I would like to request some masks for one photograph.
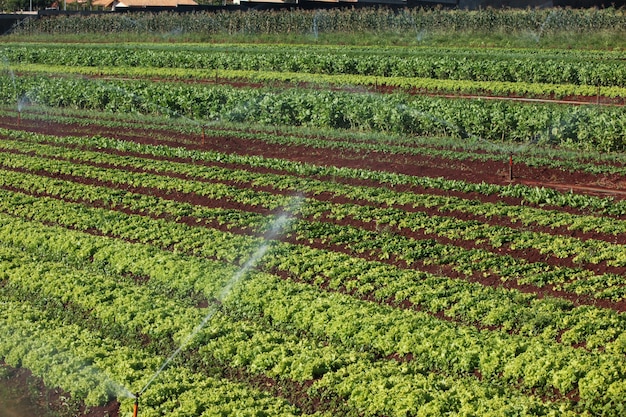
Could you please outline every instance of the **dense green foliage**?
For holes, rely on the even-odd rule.
[[[461,269],[476,268],[484,272],[523,267],[524,263],[478,251],[463,251],[427,240],[410,241],[392,233],[368,234],[366,230],[332,225],[346,215],[367,222],[373,217],[388,227],[396,223],[402,228],[426,227],[459,239],[482,228],[450,219],[421,217],[395,218],[395,210],[325,203],[309,197],[297,211],[312,218],[327,212],[331,216],[323,222],[295,221],[286,231],[298,244],[270,241],[267,258],[227,296],[219,295],[249,255],[266,242],[253,231],[273,222],[272,217],[258,216],[254,212],[223,210],[152,197],[150,191],[168,187],[221,201],[234,200],[259,209],[268,204],[289,207],[288,196],[242,187],[221,187],[219,179],[263,184],[263,176],[245,178],[253,173],[103,153],[103,146],[92,147],[95,152],[34,145],[40,141],[52,142],[54,138],[23,134],[21,142],[2,141],[5,148],[17,151],[3,159],[1,222],[4,307],[21,300],[20,316],[9,315],[5,326],[23,342],[0,345],[9,363],[33,367],[52,384],[58,384],[93,404],[125,393],[112,379],[138,390],[164,356],[186,336],[203,316],[188,295],[195,290],[209,299],[222,299],[222,312],[202,331],[185,356],[189,362],[180,363],[145,393],[144,406],[148,416],[167,410],[183,413],[187,406],[225,410],[232,406],[224,398],[199,394],[217,383],[225,391],[235,389],[230,383],[188,374],[185,383],[172,372],[187,374],[189,364],[199,361],[222,367],[243,366],[248,373],[313,382],[308,395],[328,395],[342,399],[354,414],[403,416],[420,409],[419,415],[436,415],[444,410],[453,413],[500,414],[524,403],[527,410],[519,415],[567,415],[569,410],[620,416],[625,324],[622,314],[589,306],[574,308],[571,303],[471,283],[386,264],[388,256],[418,256],[413,261],[442,259],[443,251]],[[117,346],[105,355],[96,334],[68,347],[60,335],[72,337],[79,329],[45,323],[66,317],[70,312],[103,335],[102,343]],[[263,395],[238,388],[235,404],[245,395],[256,399],[246,404],[255,409],[283,409],[279,402],[262,401]],[[422,306],[423,311],[373,304],[369,298],[407,300]],[[30,305],[47,311],[26,314],[40,324],[36,336],[20,329],[30,326],[17,320]],[[543,244],[539,234],[499,231],[513,239]],[[601,290],[624,288],[620,282],[586,278]],[[575,389],[581,394],[577,404],[570,404],[559,395]],[[252,228],[252,234],[222,231],[211,224],[213,218],[226,229]],[[335,188],[338,193],[350,191],[330,182],[316,185],[318,192]],[[540,402],[526,394],[535,389],[556,400]],[[376,191],[352,189],[353,198],[363,200]],[[71,372],[61,366],[69,355],[77,355]],[[137,332],[153,342],[137,350]],[[55,168],[66,175],[67,180],[46,178]],[[329,250],[314,249],[305,242],[327,242]],[[79,181],[98,178],[102,186],[84,186]],[[562,250],[568,239],[562,239],[563,244],[545,248],[550,254]],[[411,355],[407,363],[382,358]],[[169,148],[141,146],[135,150],[165,151]],[[367,260],[363,254],[381,253],[380,261]],[[420,197],[391,192],[390,197],[416,199]],[[98,367],[81,374],[83,361]],[[473,324],[498,327],[492,331],[477,330]],[[331,249],[335,246],[351,248],[348,255]],[[133,277],[148,277],[146,285],[137,285]],[[442,312],[453,321],[447,322],[431,315]],[[198,219],[192,226],[181,221],[184,216]],[[363,378],[372,381],[366,395],[363,391]],[[128,184],[145,187],[140,194],[128,188]],[[185,174],[197,181],[178,179],[174,173]],[[140,167],[161,175],[131,171]],[[133,364],[128,368],[111,364],[117,361]],[[571,270],[562,277],[575,283]],[[68,379],[63,371],[82,375]],[[544,267],[531,273],[538,279]],[[266,185],[280,182],[270,176]],[[397,395],[404,401],[385,401]],[[148,361],[143,351],[155,354]],[[44,349],[54,343],[56,352]],[[573,346],[583,342],[588,349]],[[520,277],[531,277],[520,269]]]
[[[361,129],[411,134],[433,134],[450,135],[462,138],[478,137],[493,141],[537,141],[606,151],[623,149],[626,136],[626,117],[624,108],[587,106],[570,107],[547,104],[527,104],[478,100],[431,98],[400,94],[384,95],[298,89],[284,90],[195,85],[163,82],[118,81],[36,77],[5,77],[0,78],[3,88],[0,94],[4,103],[28,101],[47,106],[139,113],[160,113],[175,117],[186,117],[202,121],[220,120],[269,124]]]
[[[113,47],[93,45],[78,47],[74,45],[61,45],[51,46],[31,44],[4,48],[2,52],[9,63],[58,65],[69,66],[164,68],[198,69],[206,71],[221,70],[267,71],[335,75],[359,75],[381,77],[381,83],[388,77],[422,78],[479,81],[519,82],[626,87],[626,68],[620,52],[546,51],[513,50],[495,49],[481,51],[471,48],[418,48],[410,49],[398,47],[341,47],[295,46],[283,45],[243,46],[237,45],[195,46],[182,49],[170,46],[150,47],[139,45]]]
[[[522,33],[538,41],[545,35],[561,32],[585,33],[603,31],[623,33],[626,28],[626,18],[622,10],[606,9],[575,10],[571,9],[540,9],[528,10],[486,9],[474,11],[435,9],[405,9],[397,11],[383,8],[370,9],[300,10],[229,12],[206,12],[186,14],[169,13],[122,15],[62,16],[51,18],[27,20],[14,31],[18,35],[55,34],[112,34],[122,32],[142,34],[156,34],[173,36],[192,33],[204,35],[223,34],[233,35],[244,34],[302,34],[314,36],[320,33],[346,32],[353,33],[402,33],[416,39],[428,36],[432,32],[443,32]]]

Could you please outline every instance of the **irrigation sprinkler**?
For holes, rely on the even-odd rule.
[[[136,393],[135,395],[135,399],[133,411],[133,417],[137,417],[138,415],[138,406],[140,393]]]
[[[17,121],[18,128],[19,127],[21,127],[21,111],[18,110]]]
[[[513,162],[512,153],[510,153],[509,156],[509,181],[513,181]]]

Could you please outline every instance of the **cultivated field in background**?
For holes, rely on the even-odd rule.
[[[361,19],[387,18],[397,30],[371,45],[379,23],[357,43],[355,32],[346,34],[350,46],[337,42],[346,27],[328,29],[329,22],[357,21],[358,12],[290,13],[279,18],[310,28],[292,36],[300,43],[252,44],[253,37],[214,43],[107,43],[97,36],[92,43],[42,42],[34,29],[0,43],[3,66],[0,81],[0,350],[3,376],[31,387],[40,381],[56,413],[130,416],[137,401],[140,416],[291,415],[366,416],[622,416],[626,407],[626,214],[624,166],[626,62],[620,42],[604,47],[555,48],[551,41],[567,38],[556,22],[570,15],[572,33],[580,33],[586,15],[590,39],[608,39],[624,30],[620,11],[550,11],[534,11],[465,13],[474,26],[436,31],[426,24],[435,16],[458,19],[457,12],[362,13]],[[512,38],[534,32],[534,42],[507,48],[474,45],[476,38],[499,43],[485,33],[508,17]],[[419,30],[398,40],[399,16]],[[441,45],[456,32],[472,40],[466,45]],[[151,39],[166,33],[153,26],[145,31]],[[250,14],[269,23],[278,13]],[[614,23],[611,28],[596,26],[600,16]],[[246,17],[233,13],[232,29]]]

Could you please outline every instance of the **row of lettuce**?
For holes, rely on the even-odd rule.
[[[116,114],[115,119],[109,118],[90,119],[89,125],[100,128],[140,129],[151,132],[151,137],[170,141],[176,140],[182,145],[201,144],[202,134],[227,139],[242,139],[282,146],[305,146],[314,149],[329,149],[359,153],[366,152],[441,158],[452,160],[508,163],[508,155],[513,155],[515,164],[520,162],[529,167],[548,167],[576,173],[581,172],[593,174],[621,174],[625,172],[623,166],[626,161],[624,154],[617,152],[580,151],[518,143],[493,143],[474,137],[464,142],[452,137],[420,136],[408,136],[399,134],[307,128],[306,130],[287,127],[256,125],[252,131],[248,125],[235,123],[218,125],[214,122],[203,124],[191,119],[164,120],[160,117]],[[18,117],[24,121],[40,123],[83,124],[90,111],[66,109],[55,109],[30,106],[20,113],[13,107],[0,108],[0,115],[17,121]],[[18,132],[1,129],[2,134],[17,137]],[[185,134],[174,139],[170,133]],[[162,132],[165,127],[171,136]]]
[[[294,415],[399,416],[482,415],[573,416],[579,414],[622,416],[626,410],[626,320],[623,311],[626,288],[621,270],[626,264],[622,239],[624,202],[521,186],[501,186],[296,163],[285,160],[139,144],[100,137],[64,137],[0,130],[0,334],[0,358],[11,366],[29,368],[50,387],[58,386],[89,405],[101,405],[116,397],[122,402],[122,415],[130,415],[134,393],[141,391],[141,415]],[[434,132],[466,139],[541,141],[602,150],[622,150],[626,124],[621,108],[569,107],[317,91],[212,87],[192,84],[15,75],[10,69],[1,79],[0,99],[25,112],[29,105],[167,115],[219,135],[207,125],[219,120],[430,134]],[[525,71],[523,52],[481,68],[481,61],[460,53],[437,62],[427,53],[395,60],[379,59],[365,51],[302,54],[296,49],[211,51],[101,47],[49,48],[34,46],[5,49],[7,61],[43,65],[116,65],[117,55],[139,66],[231,69],[244,62],[253,70],[280,63],[311,72],[381,71],[420,70],[422,62],[449,78],[466,67],[469,80],[497,68],[509,76]],[[611,53],[586,55],[592,64],[556,52],[529,71],[542,75],[563,64],[565,76],[584,84],[621,86],[622,68]],[[240,136],[283,146],[301,145],[361,151],[376,150],[376,145],[290,136],[251,133]],[[521,206],[428,194],[428,189],[499,195],[519,199]],[[508,254],[532,250],[546,257],[545,263]],[[377,150],[410,154],[414,148],[392,145]],[[569,232],[596,232],[597,240],[568,237]],[[427,192],[398,192],[392,185],[418,186]],[[431,147],[423,155],[463,158]],[[351,186],[352,179],[375,181],[379,186]],[[489,224],[492,217],[509,219],[511,226]],[[487,219],[465,221],[456,217],[460,212]],[[538,204],[568,207],[562,211],[541,209]],[[290,220],[283,230],[275,230],[285,215]],[[599,169],[620,174],[616,164]],[[547,262],[567,258],[569,267]],[[255,260],[260,248],[267,248],[262,261]],[[442,215],[428,215],[434,207]]]
[[[229,83],[261,83],[270,84],[283,83],[287,85],[304,84],[317,88],[324,89],[331,87],[349,89],[364,88],[376,91],[398,89],[412,93],[438,95],[453,94],[495,97],[517,97],[517,99],[562,100],[575,104],[588,103],[607,105],[618,105],[623,104],[626,88],[565,84],[552,84],[525,82],[491,81],[478,81],[439,79],[396,76],[382,78],[374,75],[349,75],[341,74],[333,75],[290,72],[239,70],[217,70],[168,68],[124,67],[102,67],[69,66],[41,64],[20,64],[10,66],[11,70],[21,74],[69,74],[96,77],[124,77],[157,79],[196,80],[202,82]]]
[[[492,81],[519,83],[567,84],[597,87],[626,87],[626,66],[618,52],[510,50],[498,49],[484,52],[474,49],[375,47],[335,47],[275,45],[240,45],[190,46],[183,48],[135,45],[131,46],[92,45],[84,46],[68,45],[32,44],[24,45],[17,44],[6,46],[0,51],[11,65],[23,64],[56,65],[71,67],[86,67],[195,69],[205,71],[205,77],[215,70],[230,71],[249,71],[335,75],[356,75],[380,77],[381,84],[388,77],[420,78],[445,80]]]
[[[348,195],[355,200],[364,199],[391,206],[398,205],[410,205],[417,207],[439,206],[441,211],[450,211],[450,205],[454,205],[455,209],[486,217],[505,216],[512,222],[526,225],[534,223],[554,229],[563,226],[572,230],[597,231],[604,233],[618,233],[621,229],[618,222],[597,215],[620,217],[626,215],[626,205],[623,201],[570,192],[561,192],[547,188],[530,187],[518,184],[505,186],[486,183],[476,183],[440,178],[411,176],[389,172],[310,164],[251,155],[243,155],[214,151],[200,151],[186,148],[182,142],[179,146],[147,145],[100,136],[57,136],[2,129],[0,135],[12,141],[21,141],[60,146],[82,147],[143,154],[148,158],[167,158],[177,160],[189,160],[210,163],[242,165],[245,169],[236,171],[237,176],[246,175],[246,181],[259,181],[268,177],[271,185],[295,193],[301,191],[315,194],[320,192],[320,182],[332,181],[336,190],[343,186],[336,181],[367,180],[382,185],[362,196],[363,186],[354,194],[343,188],[340,193]],[[479,204],[475,201],[419,193],[417,198],[409,193],[395,193],[387,188],[405,186],[448,192],[457,192],[520,199],[520,205],[514,206],[498,204]],[[563,207],[576,210],[583,214],[574,215],[561,211],[547,210],[537,210],[526,205]],[[278,176],[268,175],[260,176],[247,173],[258,169],[276,171]],[[113,124],[114,127],[137,127],[136,124]],[[200,141],[200,137],[192,137],[188,140],[193,143]],[[25,142],[19,148],[31,150]],[[321,190],[328,190],[327,186],[321,184]],[[146,127],[145,122],[141,121],[140,125]],[[40,147],[39,153],[46,147]]]
[[[163,114],[170,117],[185,117],[196,121],[200,124],[217,120],[260,124],[362,129],[369,131],[386,131],[406,134],[455,136],[467,140],[478,138],[493,141],[514,141],[557,144],[604,151],[623,149],[626,126],[625,108],[614,107],[580,106],[576,107],[533,103],[495,102],[484,100],[451,99],[409,96],[402,94],[383,95],[351,92],[300,89],[250,88],[126,80],[97,80],[40,76],[13,77],[7,74],[0,79],[2,86],[0,97],[5,103],[15,103],[16,108],[21,110],[29,103],[47,106],[149,114]]]

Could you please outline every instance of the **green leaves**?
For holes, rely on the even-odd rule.
[[[388,95],[361,94],[346,92],[297,89],[282,90],[208,86],[164,82],[154,83],[139,81],[99,81],[65,78],[35,77],[20,77],[17,81],[18,89],[26,92],[31,101],[48,106],[148,114],[164,114],[171,117],[182,116],[199,120],[223,120],[255,123],[338,128],[353,128],[415,135],[438,134],[465,138],[469,135],[493,141],[502,141],[503,136],[512,141],[526,142],[538,139],[548,143],[572,144],[603,151],[621,150],[625,123],[614,122],[607,131],[598,120],[624,120],[624,109],[617,107],[580,107],[574,108],[551,105],[508,103],[496,103],[480,100],[434,98],[396,94]],[[493,121],[496,114],[506,115],[506,125]],[[2,81],[12,92],[14,80],[4,76]],[[14,99],[5,98],[10,104]]]
[[[124,394],[85,371],[86,366],[137,391],[171,352],[181,346],[182,354],[142,396],[146,415],[242,414],[291,415],[317,411],[335,415],[562,415],[593,413],[618,416],[623,397],[626,315],[592,305],[594,298],[623,302],[626,280],[618,273],[596,273],[596,266],[624,267],[626,250],[611,238],[626,231],[624,202],[525,186],[502,186],[294,162],[290,160],[185,148],[194,138],[176,136],[181,147],[153,146],[102,137],[63,137],[0,129],[0,332],[0,358],[30,368],[91,404]],[[622,110],[514,104],[297,89],[215,87],[191,83],[161,83],[22,76],[17,80],[3,79],[5,99],[13,107],[17,88],[42,105],[122,111],[99,124],[117,129],[141,126],[156,142],[175,137],[174,129],[157,120],[127,114],[159,113],[191,135],[199,135],[197,120],[213,119],[261,122],[273,128],[211,124],[202,131],[225,140],[258,141],[286,149],[328,149],[359,154],[385,153],[389,160],[407,155],[493,162],[503,157],[468,137],[556,141],[588,148],[619,149],[623,140]],[[588,62],[619,69],[614,53],[540,53],[543,67],[529,61],[526,52],[516,51],[471,57],[463,50],[404,51],[393,48],[345,48],[255,47],[198,46],[182,52],[173,48],[83,47],[73,56],[65,49],[16,48],[15,54],[37,62],[47,58],[83,66],[123,59],[137,65],[173,67],[172,76],[198,75],[186,68],[281,68],[330,74],[349,72],[346,82],[372,82],[361,71],[387,76],[422,71],[448,79],[478,80],[493,89],[507,87],[495,77],[560,76],[581,79]],[[623,157],[586,155],[532,149],[525,153],[529,165],[622,174]],[[282,239],[265,237],[280,209],[295,217]],[[335,130],[309,131],[279,127],[275,124],[349,128],[411,135],[375,135]],[[231,289],[230,281],[261,245],[269,250]],[[86,113],[51,110],[50,116],[32,112],[33,121],[56,117],[73,122]],[[441,142],[431,137],[415,139],[412,134],[433,132],[451,136]],[[599,240],[569,236],[578,230],[599,232]],[[520,204],[491,203],[477,194],[503,197]],[[186,344],[181,344],[206,317],[205,326]],[[612,126],[603,136],[593,134],[605,124]],[[490,21],[498,17],[493,10],[482,16]],[[279,396],[294,400],[303,409],[297,409]],[[139,68],[133,75],[157,73]],[[294,198],[305,204],[292,209]]]

